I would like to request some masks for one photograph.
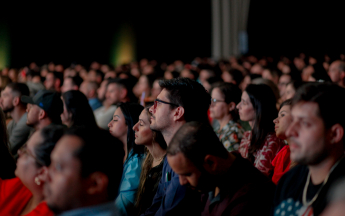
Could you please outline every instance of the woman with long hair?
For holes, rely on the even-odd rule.
[[[269,175],[273,173],[272,161],[276,155],[285,145],[282,139],[277,138],[274,132],[274,125],[273,121],[276,117],[278,113],[276,107],[276,99],[273,92],[269,86],[263,84],[255,85],[250,83],[242,94],[241,101],[237,106],[239,110],[239,114],[242,121],[248,121],[252,130],[245,132],[240,145],[239,151],[243,157],[249,159],[254,165],[257,168],[264,174]]]
[[[8,179],[6,180],[0,179],[0,209],[1,215],[28,215],[32,216],[37,215],[45,215],[49,216],[54,214],[48,209],[43,192],[45,181],[45,174],[51,162],[50,155],[56,143],[61,137],[64,131],[62,126],[50,125],[40,130],[35,132],[30,138],[27,143],[18,150],[19,157],[17,163],[17,167],[15,171],[16,178]]]
[[[238,150],[244,131],[244,130],[238,122],[239,118],[238,113],[236,106],[241,100],[241,91],[235,84],[229,83],[219,83],[215,84],[211,90],[211,94],[210,117],[218,121],[217,127],[214,127],[215,132],[225,147],[229,152],[233,151]]]
[[[97,124],[94,116],[93,111],[89,104],[88,100],[85,95],[81,92],[76,90],[72,90],[66,92],[62,94],[62,99],[64,106],[64,110],[61,116],[62,123],[66,125],[67,127],[78,126],[93,127],[97,127]]]
[[[135,103],[120,103],[114,113],[113,118],[108,125],[110,134],[115,137],[122,141],[124,145],[125,156],[124,158],[123,173],[119,189],[119,193],[115,201],[115,204],[119,211],[121,215],[132,215],[134,210],[134,206],[136,195],[139,185],[140,173],[141,175],[142,162],[144,158],[145,146],[135,144],[135,131],[131,128],[138,122],[139,116],[144,108],[140,105]]]
[[[291,163],[290,156],[289,140],[286,136],[285,134],[288,127],[291,123],[292,122],[291,109],[292,100],[290,98],[282,103],[281,103],[278,115],[278,117],[274,120],[276,136],[287,144],[281,149],[272,162],[272,166],[274,167],[274,172],[272,178],[273,183],[277,184],[282,175],[286,173],[289,169],[295,165],[295,163]]]
[[[139,215],[145,212],[145,210],[151,206],[152,202],[157,190],[162,174],[163,165],[167,146],[165,141],[161,133],[157,131],[152,131],[150,128],[150,118],[152,115],[149,111],[149,106],[144,109],[141,113],[139,117],[139,121],[134,125],[133,129],[135,132],[135,144],[144,146],[148,149],[146,158],[143,163],[142,170],[140,177],[140,182],[136,200],[136,204],[137,214]]]

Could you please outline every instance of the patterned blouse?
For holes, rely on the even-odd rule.
[[[229,152],[233,151],[238,150],[241,140],[243,136],[244,130],[239,123],[233,122],[235,121],[230,120],[220,131],[220,125],[216,126],[214,130],[218,137],[225,147]]]
[[[276,137],[275,133],[270,133],[265,137],[265,142],[261,149],[257,150],[254,154],[255,159],[254,164],[254,166],[267,176],[270,175],[273,171],[272,161],[280,150],[286,145],[283,140],[280,139]],[[243,158],[248,158],[248,150],[251,142],[251,138],[252,136],[251,131],[246,131],[243,136],[239,149],[239,151]]]

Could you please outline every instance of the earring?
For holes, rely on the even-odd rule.
[[[41,185],[41,182],[39,178],[37,177],[36,176],[34,180],[37,185]]]

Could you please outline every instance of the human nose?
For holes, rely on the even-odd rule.
[[[29,112],[30,108],[30,106],[31,105],[27,104],[26,112]]]
[[[278,122],[278,116],[277,118],[273,120],[273,123],[277,124]]]
[[[236,108],[239,110],[240,108],[241,102],[237,104]]]
[[[154,111],[154,105],[153,105],[149,108],[149,112],[152,114]]]
[[[188,182],[186,178],[187,177],[184,177],[180,175],[179,176],[179,181],[181,185],[186,185]]]
[[[111,128],[112,126],[112,122],[111,120],[108,124],[108,128]]]
[[[133,127],[133,129],[134,131],[138,131],[138,126],[139,122],[137,122]]]

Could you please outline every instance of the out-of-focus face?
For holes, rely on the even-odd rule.
[[[30,138],[27,142],[26,146],[23,146],[18,152],[19,157],[17,161],[17,166],[15,171],[15,175],[19,178],[20,178],[24,185],[26,185],[29,189],[33,186],[35,177],[37,177],[39,171],[39,167],[36,163],[36,155],[34,150],[36,146],[42,143],[42,137],[40,133],[40,131],[36,131]]]
[[[211,95],[212,99],[210,109],[210,114],[211,118],[219,120],[221,120],[225,117],[229,115],[229,106],[224,100],[224,96],[219,88],[214,88],[212,91]],[[215,102],[212,100],[214,99],[218,100]]]
[[[323,120],[318,116],[319,109],[317,104],[312,102],[300,102],[293,106],[291,112],[292,118],[292,122],[289,126],[286,132],[286,135],[289,140],[289,144],[291,152],[291,160],[301,164],[310,165],[315,165],[321,162],[328,154],[329,143],[330,141],[327,137],[326,131]]]
[[[65,80],[64,78],[63,86],[62,84],[61,91],[62,93],[72,90],[76,90],[77,88],[73,85],[72,78],[66,78]]]
[[[140,115],[139,117],[139,121],[133,126],[133,130],[135,131],[135,143],[138,145],[147,145],[152,144],[153,133],[151,129],[150,128],[150,117],[148,112],[145,108]]]
[[[117,85],[118,84],[112,83],[107,86],[105,96],[106,99],[109,104],[115,104],[121,102],[122,98],[121,99],[121,94],[122,88]]]
[[[51,73],[48,73],[46,76],[46,78],[44,82],[44,85],[47,90],[54,90],[54,80],[55,82],[54,77],[55,76]]]
[[[64,99],[63,101],[62,99],[63,103],[64,109],[62,114],[60,116],[63,124],[64,124],[69,127],[70,125],[71,127],[71,122],[72,114],[68,112]]]
[[[310,76],[314,73],[314,69],[313,67],[309,65],[310,66],[308,66],[302,70],[302,75],[301,73],[302,81],[309,81]]]
[[[101,101],[103,101],[105,98],[106,89],[107,89],[108,80],[104,80],[101,84],[99,88],[97,90],[98,99]]]
[[[14,98],[12,94],[12,90],[10,88],[6,87],[1,93],[0,103],[1,109],[2,107],[3,112],[10,112],[14,109],[13,100]]]
[[[50,165],[45,185],[44,186],[44,194],[46,202],[50,209],[57,213],[81,207],[80,203],[83,198],[87,193],[86,185],[88,180],[81,177],[81,164],[80,160],[74,157],[74,153],[82,146],[82,142],[78,137],[70,135],[65,135],[58,141],[51,155],[51,165]]]
[[[127,135],[128,127],[126,124],[125,118],[122,112],[121,108],[117,108],[114,113],[113,118],[109,123],[108,125],[110,134],[115,137],[121,140],[122,141],[127,140]]]
[[[92,70],[91,69],[88,73],[88,78],[87,76],[88,81],[97,81],[97,75],[96,71]]]
[[[288,75],[283,74],[279,79],[278,88],[280,93],[280,97],[281,97],[283,101],[285,101],[285,97],[286,85],[291,81],[291,77]]]
[[[88,90],[88,81],[84,81],[80,86],[79,90],[88,98],[89,98],[88,95],[89,91]]]
[[[245,90],[242,94],[241,98],[241,102],[237,105],[237,109],[239,110],[239,115],[241,120],[244,121],[248,121],[250,122],[255,120],[255,111],[251,102],[249,96]]]
[[[251,79],[249,75],[245,76],[241,84],[241,87],[242,93],[246,88],[251,82]]]
[[[226,71],[224,71],[221,76],[221,78],[222,78],[224,82],[231,83],[232,83],[236,84],[234,80],[233,79],[232,75],[230,75],[230,73]]]
[[[286,87],[285,96],[285,100],[287,100],[293,98],[293,97],[295,94],[295,90],[292,84],[288,84]]]
[[[140,77],[137,83],[134,87],[133,89],[133,93],[139,98],[142,94],[144,92],[148,93],[150,92],[150,88],[148,80],[149,79],[145,76],[140,76]]]
[[[292,122],[291,111],[291,106],[289,105],[284,105],[280,110],[276,119],[274,119],[275,127],[276,136],[281,139],[284,140],[286,139],[286,135],[285,134],[288,127],[291,123]]]
[[[34,104],[27,104],[27,110],[26,108],[27,116],[27,120],[26,124],[30,126],[34,126],[33,127],[39,123],[39,115],[41,111],[41,108]]]
[[[332,82],[337,83],[341,81],[344,77],[341,72],[339,68],[340,61],[336,61],[332,63],[329,68],[328,73],[329,77],[331,78]]]
[[[203,173],[188,159],[181,153],[177,153],[177,154],[172,156],[168,155],[167,159],[169,164],[175,173],[179,175],[179,181],[181,185],[187,185],[193,189],[205,192],[215,188],[210,183],[211,179],[210,175],[205,172]]]
[[[176,109],[171,109],[169,104],[165,104],[160,102],[157,102],[157,106],[155,108],[154,104],[149,110],[152,115],[150,119],[151,122],[150,127],[152,130],[163,131],[170,127],[173,121],[173,113]],[[167,102],[171,103],[171,102],[168,98],[168,91],[164,88],[159,95],[158,94],[157,99]]]
[[[273,76],[272,76],[270,71],[268,69],[264,69],[262,73],[262,77],[265,79],[267,79],[273,81]]]
[[[159,81],[158,80],[154,81],[153,86],[153,88],[151,90],[151,97],[155,99],[158,96],[162,89],[159,85]]]

